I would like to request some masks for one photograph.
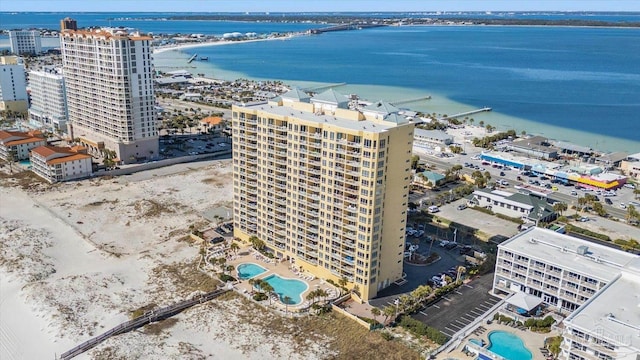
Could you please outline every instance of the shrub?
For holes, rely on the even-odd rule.
[[[253,299],[256,301],[263,301],[268,299],[268,296],[265,294],[260,292],[253,295]]]
[[[234,277],[227,274],[219,274],[218,276],[221,281],[226,282],[233,282],[237,280]]]
[[[395,339],[393,335],[387,332],[382,332],[381,335],[383,339],[387,341],[391,341]]]
[[[576,225],[567,224],[565,228],[567,232],[579,234],[598,239],[605,241],[611,241],[610,237],[606,235],[594,232],[586,229],[575,226]]]
[[[413,334],[417,336],[425,336],[434,342],[440,345],[444,344],[447,340],[447,336],[442,333],[438,330],[410,317],[405,315],[401,319],[399,325],[406,329]]]

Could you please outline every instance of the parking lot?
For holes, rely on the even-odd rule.
[[[435,303],[411,316],[415,319],[437,329],[449,337],[468,325],[478,318],[484,316],[486,312],[501,300],[501,299],[490,294],[489,292],[492,286],[493,276],[493,272],[482,276],[468,283],[461,286],[453,292],[445,296]]]
[[[425,266],[410,265],[404,262],[403,270],[406,275],[406,283],[400,286],[393,284],[379,293],[377,298],[370,300],[370,305],[382,308],[394,304],[395,299],[403,294],[408,293],[421,285],[426,285],[431,278],[436,274],[444,272],[453,267],[464,264],[464,256],[459,254],[458,248],[449,250],[440,247],[437,241],[435,241],[431,250],[440,256],[440,260],[432,264]],[[431,242],[425,239],[421,239],[419,252],[427,254]]]
[[[160,140],[160,153],[165,157],[177,157],[191,155],[196,155],[216,152],[231,149],[230,145],[231,139],[223,136],[205,135],[192,135],[181,135],[163,136]]]

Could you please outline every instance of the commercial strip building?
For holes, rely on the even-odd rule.
[[[539,136],[533,136],[529,137],[517,139],[507,144],[506,148],[512,151],[520,153],[533,158],[553,159],[558,157],[558,149],[552,146],[549,142],[547,138]]]
[[[87,149],[79,146],[62,148],[63,147],[43,146],[32,149],[30,155],[30,159],[32,167],[31,170],[39,176],[52,183],[82,178],[88,177],[92,175],[92,156],[87,154]]]
[[[517,193],[512,193],[499,190],[479,189],[473,192],[473,198],[470,203],[477,206],[488,208],[492,211],[512,218],[521,219],[530,222],[536,223],[553,221],[557,216],[552,206],[544,200],[532,195]]]
[[[66,94],[64,79],[60,70],[50,66],[45,66],[42,70],[29,72],[29,86],[31,93],[31,104],[29,110],[29,119],[39,125],[50,129],[55,132],[66,132],[67,115]]]
[[[640,313],[638,309],[640,289],[640,256],[545,229],[534,227],[511,238],[498,246],[493,292],[497,294],[511,294],[524,293],[541,299],[543,303],[568,315],[564,322],[563,341],[561,359],[636,359],[639,347]]]
[[[70,139],[77,139],[93,153],[99,153],[106,149],[113,150],[121,162],[130,163],[158,156],[159,143],[156,116],[151,51],[150,47],[151,37],[120,29],[110,29],[105,28],[93,30],[63,30],[60,35],[68,106]]]
[[[350,108],[346,97],[330,89],[313,97],[296,88],[266,103],[250,104],[232,107],[234,196],[234,235],[246,241],[254,236],[265,242],[267,249],[279,258],[286,259],[296,266],[317,276],[337,281],[343,278],[347,280],[349,288],[356,288],[364,300],[375,297],[378,291],[402,278],[403,256],[408,191],[411,178],[410,162],[414,125],[398,113],[369,112],[369,117],[362,109]]]
[[[24,64],[17,56],[0,56],[0,111],[10,111],[23,113],[27,113],[28,103],[28,96],[26,88],[26,80]]]
[[[11,50],[12,53],[18,55],[38,55],[42,53],[41,36],[40,32],[37,30],[11,30],[9,33],[9,38]]]
[[[8,131],[0,130],[0,157],[4,160],[9,160],[11,156],[14,161],[30,159],[29,158],[30,151],[34,148],[46,145],[46,140],[40,131],[37,130],[28,132]]]
[[[545,175],[554,179],[589,188],[600,189],[616,189],[622,187],[627,181],[627,177],[605,172],[598,166],[591,164],[579,162],[570,163],[567,165],[557,162],[543,162],[532,159],[526,159],[513,156],[509,153],[497,152],[484,152],[479,156],[482,160],[523,170],[531,171],[540,175]]]

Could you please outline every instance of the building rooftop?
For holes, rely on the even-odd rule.
[[[380,133],[400,125],[390,122],[381,123],[368,120],[362,120],[358,121],[349,119],[341,118],[331,115],[317,114],[309,112],[297,110],[287,106],[280,106],[264,103],[248,104],[238,106],[248,109],[267,112],[285,117],[291,117],[302,120],[307,121],[321,125],[332,125],[356,131],[360,131],[374,133]]]
[[[347,108],[349,100],[346,96],[339,93],[332,89],[329,89],[325,91],[312,97],[311,100],[313,102],[323,103],[335,105],[341,108]]]
[[[602,245],[555,232],[548,229],[534,227],[523,232],[500,244],[499,248],[516,252],[564,268],[594,277],[607,282],[615,278],[620,272],[623,267],[639,256]],[[578,253],[581,246],[589,247],[587,252],[584,256]]]
[[[587,332],[597,333],[599,337],[621,347],[620,352],[624,353],[626,349],[631,353],[637,353],[640,347],[640,273],[637,268],[640,264],[640,257],[633,260],[634,266],[626,268],[617,278],[602,289],[569,316],[565,321],[570,323],[574,327],[578,327]]]
[[[363,111],[373,112],[385,115],[399,112],[399,109],[391,104],[383,101],[378,101],[376,102],[371,104],[364,107]]]
[[[573,152],[586,153],[591,153],[592,149],[588,147],[575,144],[565,141],[557,141],[553,144],[557,147],[562,150],[568,150]]]
[[[308,103],[310,100],[310,96],[304,92],[304,91],[297,87],[293,87],[292,89],[285,93],[279,96],[283,99],[288,99],[300,102],[303,102]]]
[[[443,141],[445,140],[449,140],[453,139],[453,136],[446,133],[446,132],[439,130],[428,130],[416,128],[414,132],[416,138],[417,137],[424,137]]]

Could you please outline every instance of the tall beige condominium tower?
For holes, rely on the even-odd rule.
[[[295,88],[287,93],[266,103],[236,106],[232,109],[234,185],[234,235],[246,241],[254,236],[263,241],[275,256],[287,260],[298,268],[320,277],[336,281],[345,278],[350,289],[355,288],[365,300],[375,297],[380,290],[402,278],[406,215],[414,125],[398,113],[398,109],[382,101],[360,109],[350,107],[347,97],[330,90],[312,97]]]
[[[122,162],[129,163],[156,157],[158,153],[158,134],[154,107],[155,103],[152,70],[152,55],[150,45],[152,38],[136,32],[130,33],[122,29],[103,29],[92,30],[62,30],[61,35],[61,47],[63,58],[63,72],[66,84],[69,121],[69,133],[72,138],[76,138],[94,153],[98,153],[106,149],[113,150]]]
[[[61,30],[77,30],[77,21],[69,17],[66,17],[60,21],[60,26]]]

